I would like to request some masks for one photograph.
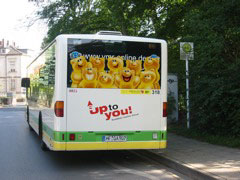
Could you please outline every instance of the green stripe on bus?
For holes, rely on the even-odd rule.
[[[156,140],[157,141],[164,140],[168,139],[166,137],[166,131],[116,131],[96,132],[62,132],[54,131],[54,140],[60,142],[102,142],[102,140],[103,136],[108,135],[125,135],[128,137],[128,141],[152,141]],[[70,140],[70,134],[74,134],[75,136],[75,140]],[[157,139],[153,139],[153,133],[157,133],[158,134]]]

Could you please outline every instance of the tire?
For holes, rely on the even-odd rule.
[[[41,149],[44,151],[49,151],[49,149],[43,140],[41,140]]]
[[[29,123],[29,106],[27,106],[26,114],[26,118],[28,125]]]
[[[33,129],[30,124],[29,121],[29,106],[27,106],[27,110],[26,114],[27,118],[26,116],[27,121],[30,131],[33,131]]]
[[[39,129],[38,134],[40,139],[42,140],[43,132],[43,130],[42,125],[43,127],[42,122],[42,114],[40,111],[39,116],[39,121],[38,128],[39,126],[38,131]]]
[[[43,127],[42,118],[42,114],[40,111],[39,116],[39,137],[41,142],[41,146],[40,144],[42,150],[45,151],[49,151],[49,149],[43,140]]]

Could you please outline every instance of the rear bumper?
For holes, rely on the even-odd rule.
[[[93,142],[75,143],[68,143],[60,144],[56,142],[54,144],[54,150],[65,150],[69,151],[88,150],[113,150],[132,149],[159,149],[166,148],[166,141],[161,141],[163,142]]]
[[[52,141],[52,140],[45,132],[43,135],[44,139],[48,145],[51,150],[56,151],[72,151],[91,150],[113,150],[141,149],[165,149],[167,145],[167,141],[166,140],[156,141],[139,141],[119,142],[62,142]]]

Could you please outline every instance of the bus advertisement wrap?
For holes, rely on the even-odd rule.
[[[73,88],[95,88],[128,89],[160,89],[160,69],[161,45],[157,43],[136,42],[118,41],[91,40],[77,39],[68,39],[68,73],[67,86]]]

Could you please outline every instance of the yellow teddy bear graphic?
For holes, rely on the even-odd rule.
[[[142,68],[142,61],[140,60],[126,60],[126,68],[127,66],[130,70],[134,70],[135,71],[135,75],[139,76],[141,72]]]
[[[156,74],[154,69],[150,70],[149,70],[141,72],[140,77],[141,82],[139,86],[138,85],[138,89],[154,89],[154,82],[156,78]]]
[[[104,72],[100,72],[99,75],[98,79],[98,83],[97,88],[117,88],[114,83],[114,78],[111,74]]]
[[[140,81],[140,80],[139,76],[135,76],[135,74],[134,70],[130,70],[129,68],[124,67],[120,72],[120,74],[118,75],[116,75],[116,83],[119,88],[124,89],[134,89],[139,85]]]
[[[78,86],[80,88],[96,88],[97,86],[97,69],[95,68],[93,68],[92,64],[89,62],[88,62],[86,67],[82,70],[82,77],[83,79]]]
[[[123,58],[121,57],[109,57],[108,60],[108,67],[110,70],[110,74],[114,75],[119,74],[120,70],[121,71],[123,67]]]
[[[71,78],[72,82],[71,87],[73,88],[77,88],[79,83],[81,82],[82,78],[82,69],[87,66],[87,61],[84,56],[80,56],[80,57],[75,58],[70,61],[73,70],[71,74]]]
[[[90,59],[91,64],[92,62],[93,68],[97,68],[98,73],[99,72],[103,72],[105,67],[105,59],[103,58],[96,57],[96,58],[91,56]]]
[[[160,79],[160,75],[158,71],[160,67],[160,58],[156,55],[151,55],[151,56],[146,58],[144,62],[144,69],[146,70],[150,70],[154,69],[154,71],[156,74],[156,78],[154,82],[154,88],[156,89],[160,89],[159,81]]]

